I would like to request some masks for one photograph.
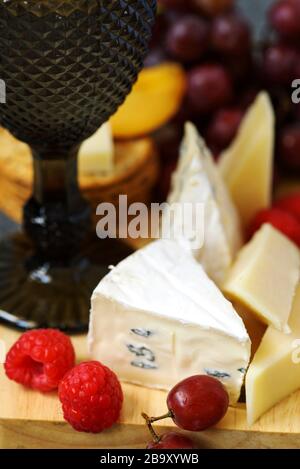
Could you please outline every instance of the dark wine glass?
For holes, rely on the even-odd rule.
[[[0,320],[23,329],[38,327],[56,327],[71,332],[81,332],[87,327],[92,290],[107,271],[110,266],[132,251],[117,241],[94,241],[91,237],[91,211],[89,205],[81,196],[77,179],[77,153],[81,142],[92,134],[113,114],[129,92],[142,66],[155,16],[156,0],[0,0],[0,77],[6,83],[6,104],[0,104],[0,123],[19,139],[27,143],[32,149],[34,172],[33,194],[24,209],[24,232],[0,243]]]

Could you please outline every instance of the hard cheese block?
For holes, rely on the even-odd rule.
[[[243,247],[239,254],[235,263],[229,272],[223,287],[224,292],[246,305],[260,317],[262,321],[284,332],[289,332],[288,321],[297,284],[299,280],[300,258],[298,248],[287,238],[269,224],[264,224],[248,244]]]
[[[194,374],[207,374],[220,379],[228,390],[232,404],[238,399],[250,357],[250,341],[242,321],[232,307],[201,267],[184,247],[171,240],[159,240],[138,251],[123,261],[103,279],[93,293],[89,337],[89,347],[92,358],[102,361],[113,369],[122,380],[154,388],[169,389],[179,381]]]
[[[79,150],[79,173],[87,175],[97,175],[113,171],[114,164],[114,146],[111,127],[110,123],[105,123],[100,129],[88,139],[84,141]]]
[[[300,286],[298,286],[289,323],[292,333],[287,335],[282,333],[270,326],[268,328],[249,368],[246,378],[246,390],[247,416],[249,425],[253,424],[258,418],[278,402],[300,388]]]
[[[275,128],[274,119],[274,113],[271,102],[267,93],[261,92],[254,103],[249,110],[242,123],[238,134],[231,146],[221,156],[219,162],[220,171],[228,187],[232,197],[239,211],[243,225],[247,227],[249,223],[259,210],[270,206],[271,202],[271,198],[273,167],[274,135]]]
[[[204,243],[198,247],[193,247],[193,253],[196,259],[201,263],[208,274],[217,284],[221,284],[225,275],[242,243],[242,238],[238,215],[223,181],[208,149],[193,125],[188,123],[185,130],[185,136],[182,144],[178,166],[173,178],[171,192],[168,198],[169,204],[203,204],[204,212],[203,222]],[[182,231],[178,225],[183,222],[175,217],[174,222],[175,230],[180,238]],[[163,223],[166,216],[166,211],[163,215]]]

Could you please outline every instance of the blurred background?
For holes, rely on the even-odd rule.
[[[145,66],[132,92],[111,121],[111,126],[117,154],[113,178],[110,170],[107,174],[93,174],[93,163],[88,169],[87,160],[82,164],[81,185],[89,198],[96,203],[113,200],[118,193],[132,192],[132,200],[146,199],[151,190],[150,200],[164,201],[169,191],[171,175],[176,166],[184,122],[190,120],[196,124],[216,159],[230,145],[237,133],[242,119],[260,90],[267,90],[271,97],[276,115],[276,133],[274,191],[281,191],[283,186],[299,189],[300,163],[300,104],[292,102],[292,81],[300,77],[300,0],[158,0],[158,13],[148,56],[145,61]],[[27,164],[25,159],[20,160],[18,180],[15,175],[15,168],[10,168],[6,157],[1,166],[8,190],[13,187],[9,196],[10,206],[6,200],[0,204],[0,209],[16,220],[20,222],[22,205],[30,193],[31,179],[23,165]],[[2,231],[12,226],[2,220]],[[147,154],[155,151],[156,161]],[[127,169],[134,167],[131,171],[129,181]],[[32,162],[28,156],[28,165]],[[9,177],[12,183],[8,187]],[[120,172],[123,176],[121,185]]]
[[[146,61],[146,66],[150,75],[151,66],[162,67],[166,61],[175,61],[179,70],[171,72],[167,80],[172,83],[181,68],[184,77],[177,87],[173,84],[173,97],[164,97],[164,111],[170,110],[170,117],[166,123],[154,132],[154,137],[159,149],[162,167],[158,193],[163,200],[168,192],[170,175],[174,168],[178,154],[178,145],[182,136],[182,126],[185,120],[192,120],[206,140],[216,158],[233,140],[238,130],[242,117],[261,89],[267,90],[271,96],[276,114],[276,149],[275,154],[276,164],[275,179],[289,177],[297,178],[300,173],[300,105],[291,102],[292,81],[300,76],[300,2],[296,0],[277,1],[263,0],[159,0],[159,12],[149,55]],[[154,114],[156,108],[153,103],[153,127],[156,127]],[[175,101],[179,104],[176,110],[171,108]]]

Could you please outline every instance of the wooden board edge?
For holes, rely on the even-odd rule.
[[[1,420],[0,425],[0,448],[5,449],[127,449],[143,449],[151,439],[146,426],[117,424],[111,429],[97,435],[76,432],[65,422],[45,422],[33,421]],[[278,433],[213,429],[200,433],[185,433],[193,439],[199,449],[270,449],[274,448],[281,449],[291,448],[296,449],[300,447],[300,434]],[[164,426],[159,428],[159,434],[175,429],[172,427]]]

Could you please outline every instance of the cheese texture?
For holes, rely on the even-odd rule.
[[[201,263],[207,273],[217,284],[221,284],[224,279],[225,275],[242,243],[242,239],[238,215],[222,178],[207,147],[192,124],[188,123],[185,130],[185,136],[181,148],[180,157],[177,169],[173,176],[172,187],[168,200],[169,204],[203,204],[204,212],[203,222],[204,242],[201,246],[192,249],[194,257]],[[174,232],[178,231],[180,238],[182,231],[175,227],[183,221],[174,217]],[[166,214],[163,214],[163,224]]]
[[[247,306],[260,317],[263,322],[287,333],[289,332],[288,321],[296,288],[299,280],[300,258],[298,248],[286,237],[269,224],[264,224],[248,244],[243,247],[238,256],[236,261],[229,272],[223,287],[224,292]]]
[[[258,418],[277,403],[300,388],[300,286],[298,286],[295,297],[289,323],[291,330],[291,334],[287,335],[282,333],[270,326],[268,328],[249,368],[246,378],[246,390],[247,416],[249,425],[253,424]]]
[[[172,240],[159,240],[138,251],[123,261],[103,279],[93,293],[89,335],[89,348],[92,358],[101,361],[113,369],[121,380],[145,386],[168,390],[179,381],[194,374],[208,374],[221,380],[228,390],[232,404],[237,401],[249,361],[250,351],[250,340],[242,321],[220,291],[208,277],[201,266],[184,247]]]
[[[247,113],[241,125],[237,136],[230,147],[222,154],[219,160],[219,168],[229,190],[234,202],[237,207],[244,227],[247,227],[257,212],[262,209],[270,206],[272,186],[275,122],[274,111],[269,97],[266,92],[261,92]]]
[[[98,131],[82,143],[79,152],[79,171],[81,175],[99,175],[112,171],[114,166],[114,146],[111,127],[110,123],[105,123]]]

